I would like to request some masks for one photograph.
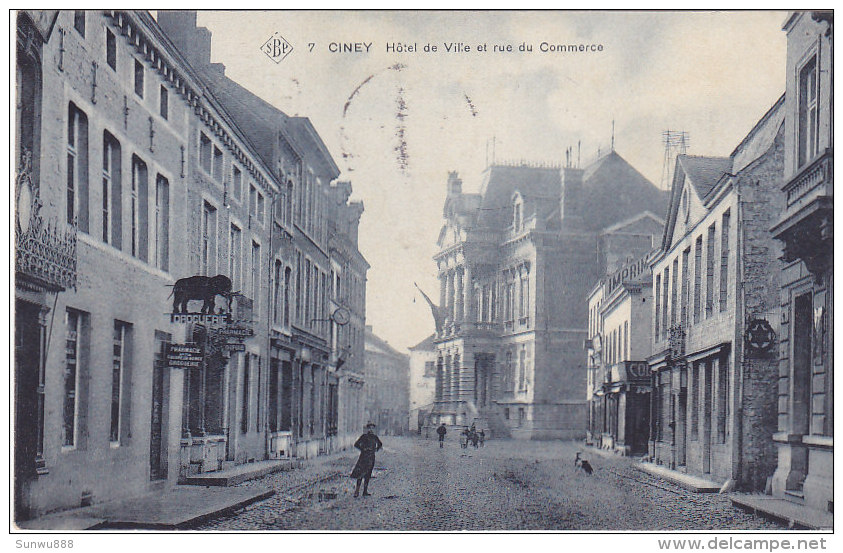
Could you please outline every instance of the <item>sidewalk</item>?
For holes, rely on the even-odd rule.
[[[821,530],[833,530],[833,514],[775,497],[757,494],[732,494],[730,499],[734,507],[768,518],[785,523],[789,528]]]
[[[665,480],[696,493],[717,493],[721,489],[722,484],[710,480],[669,469],[663,466],[647,462],[634,464],[636,469],[647,473]]]
[[[272,496],[275,492],[268,488],[249,487],[229,488],[186,486],[177,486],[160,492],[155,492],[137,497],[109,502],[52,514],[41,518],[23,522],[18,525],[22,530],[81,530],[129,528],[141,529],[170,530],[182,529],[228,512],[234,511],[249,504]]]

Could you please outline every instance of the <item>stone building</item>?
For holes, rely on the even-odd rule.
[[[740,489],[763,489],[776,460],[772,439],[776,426],[776,379],[778,372],[775,337],[779,318],[778,292],[780,247],[768,230],[785,206],[780,190],[784,155],[784,96],[761,119],[728,157],[679,156],[676,161],[671,199],[661,250],[653,261],[653,355],[648,359],[653,375],[653,408],[650,453],[657,464],[721,482],[732,481]]]
[[[587,381],[588,418],[586,440],[590,444],[626,455],[642,455],[648,453],[651,382],[649,367],[646,360],[651,355],[652,339],[652,277],[649,264],[657,249],[640,258],[629,261],[611,275],[600,280],[588,298]]]
[[[436,355],[435,334],[432,334],[419,343],[409,348],[409,365],[410,369],[409,384],[409,431],[414,432],[421,432],[427,418],[432,411],[434,405],[436,376]]]
[[[829,12],[799,12],[789,14],[783,28],[787,36],[786,99],[784,105],[784,177],[781,184],[786,200],[771,231],[784,247],[780,284],[780,319],[778,375],[777,402],[778,425],[773,437],[778,457],[772,480],[772,491],[775,496],[833,513],[833,169],[833,15]]]
[[[586,424],[586,376],[581,348],[587,332],[586,298],[595,280],[615,270],[630,255],[639,256],[653,248],[663,222],[649,210],[662,211],[667,194],[657,189],[613,150],[584,168],[493,165],[484,172],[479,193],[464,193],[457,173],[450,173],[443,215],[446,221],[440,233],[436,257],[441,285],[439,306],[431,304],[437,324],[437,360],[436,405],[431,424],[467,425],[472,422],[492,435],[531,439],[583,437]]]
[[[371,326],[367,325],[365,329],[365,357],[363,373],[365,380],[365,406],[366,420],[376,424],[378,433],[382,435],[403,435],[408,432],[409,410],[409,381],[410,369],[408,356],[397,351],[384,340],[374,334]]]
[[[274,214],[268,245],[271,257],[267,272],[276,284],[271,293],[272,302],[264,308],[270,321],[267,331],[270,336],[269,367],[278,396],[268,403],[272,411],[268,419],[272,451],[280,452],[286,449],[303,458],[351,446],[363,419],[358,406],[362,398],[363,333],[365,314],[365,281],[368,265],[357,248],[357,229],[363,210],[362,202],[347,202],[352,191],[350,182],[336,182],[340,170],[308,118],[290,117],[226,76],[224,65],[210,62],[211,33],[196,25],[196,11],[159,11],[158,23],[207,81],[216,96],[255,145],[259,155],[282,185],[278,195],[262,200],[258,190],[257,205],[265,203]],[[237,173],[230,176],[229,197],[255,212],[256,201],[250,184],[248,199],[245,182],[241,186]],[[242,220],[251,228],[254,218]]]
[[[355,321],[362,329],[366,264],[356,249],[356,225],[363,206],[317,206],[287,192],[302,187],[300,178],[281,178],[277,164],[268,163],[234,115],[214,93],[206,75],[191,64],[148,13],[131,11],[22,11],[17,13],[15,152],[17,160],[15,258],[15,520],[27,519],[49,511],[139,494],[162,482],[173,484],[193,472],[216,470],[234,463],[303,453],[295,437],[277,435],[284,420],[282,405],[290,402],[290,380],[272,357],[273,333],[281,312],[301,313],[296,320],[324,325],[323,373],[346,362],[362,363],[362,337],[356,351],[331,338],[329,327]],[[278,268],[283,230],[289,231],[290,211],[312,220],[334,220],[323,233],[341,235],[333,249],[346,255],[358,273],[356,283],[336,278],[337,272],[312,270],[310,288]],[[233,283],[230,314],[219,295],[212,315],[173,316],[173,284],[183,276],[227,275]],[[167,357],[169,343],[202,345],[202,359],[194,368],[171,367]],[[342,393],[329,384],[309,395],[317,398],[319,426],[328,428]],[[351,394],[362,394],[362,378],[351,370],[342,377]],[[330,300],[335,297],[355,306],[335,319]],[[340,192],[323,192],[347,199],[351,185],[343,184]],[[198,312],[202,302],[187,302],[190,313]],[[319,135],[300,123],[315,144]],[[296,425],[302,420],[301,409],[290,416]]]

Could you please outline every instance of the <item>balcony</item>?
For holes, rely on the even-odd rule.
[[[774,237],[784,242],[785,246],[782,259],[786,262],[791,262],[797,259],[803,259],[812,273],[817,274],[822,273],[831,262],[831,245],[833,237],[833,150],[827,149],[823,154],[800,171],[781,188],[786,195],[786,208],[780,221],[771,230]]]
[[[70,288],[75,289],[77,280],[77,229],[75,225],[63,224],[56,219],[45,221],[41,213],[42,206],[39,183],[33,178],[31,164],[31,152],[24,152],[22,160],[17,172],[15,184],[16,202],[15,246],[15,270],[18,277],[17,285],[40,291],[58,292]]]
[[[685,356],[686,333],[682,325],[672,325],[668,330],[668,344],[669,358],[675,361],[680,360]]]

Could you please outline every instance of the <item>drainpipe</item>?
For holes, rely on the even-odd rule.
[[[266,327],[267,327],[266,338],[266,357],[268,365],[267,380],[271,378],[272,372],[271,367],[272,363],[271,358],[271,320],[273,304],[272,285],[272,272],[274,268],[274,258],[272,244],[272,240],[274,232],[276,205],[279,194],[273,192],[271,202],[271,208],[269,218],[269,242],[268,247],[269,257],[269,261],[267,269],[268,277],[268,292]],[[265,459],[269,459],[271,451],[271,439],[269,421],[268,419],[270,411],[268,408],[270,399],[267,388],[267,399],[265,407],[266,418],[264,426],[265,438]],[[260,406],[260,397],[258,401]]]
[[[736,180],[735,185],[737,200],[737,219],[736,223],[737,235],[736,262],[736,278],[737,276],[735,319],[736,323],[735,336],[733,347],[735,380],[734,389],[733,414],[735,422],[732,440],[732,463],[731,478],[736,489],[742,485],[743,461],[743,441],[744,423],[743,418],[744,374],[745,370],[743,336],[743,329],[745,325],[744,268],[742,261],[742,255],[744,248],[743,204],[740,187],[740,182]]]

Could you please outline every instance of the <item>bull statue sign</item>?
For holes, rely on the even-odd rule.
[[[188,305],[190,301],[202,301],[203,304],[199,313],[201,319],[208,317],[222,316],[221,310],[216,310],[216,297],[220,296],[227,299],[225,319],[229,319],[231,310],[231,299],[239,293],[232,291],[232,283],[229,277],[224,275],[208,276],[197,275],[179,279],[173,284],[171,293],[169,297],[173,297],[173,316],[193,314],[188,313]]]

